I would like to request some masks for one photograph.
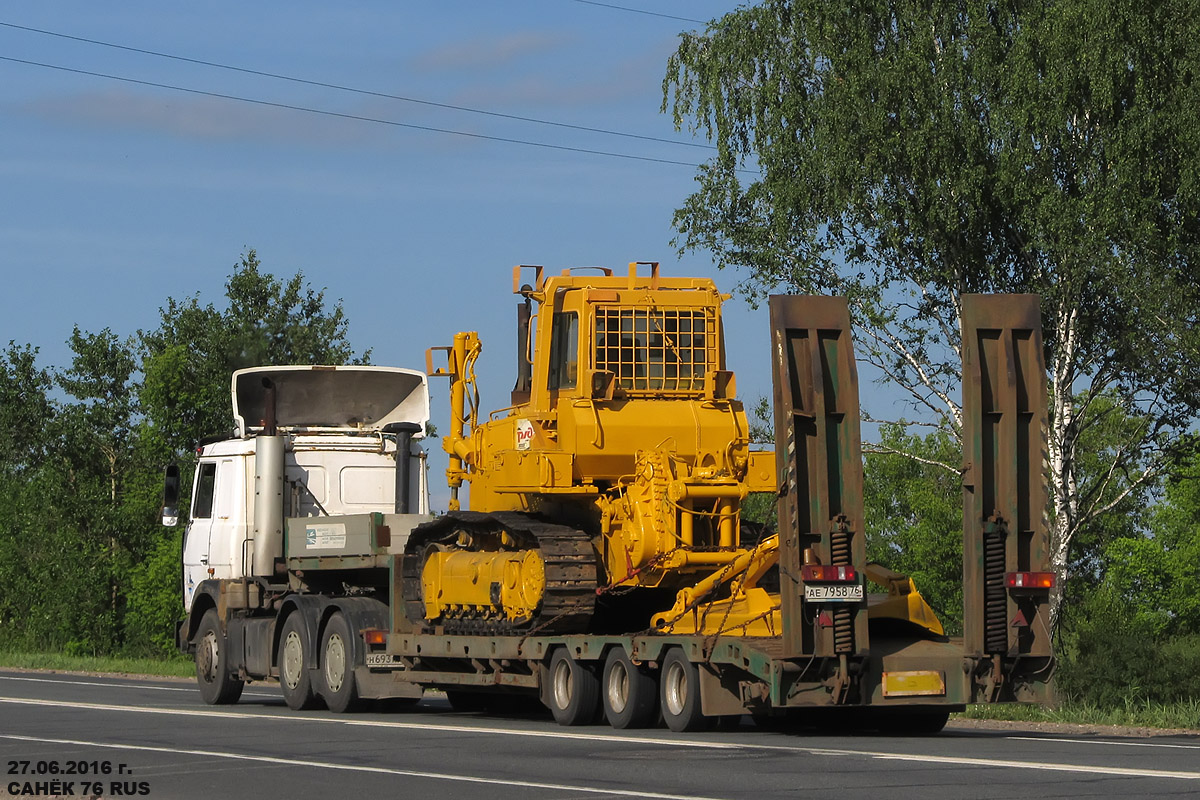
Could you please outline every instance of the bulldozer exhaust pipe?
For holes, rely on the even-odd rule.
[[[421,426],[410,421],[385,425],[383,431],[394,435],[396,442],[395,496],[394,507],[395,513],[400,514],[414,513],[411,509],[411,441],[413,436],[421,430]]]
[[[527,298],[517,305],[517,378],[511,394],[511,405],[518,405],[526,403],[530,400],[531,386],[531,366],[529,358],[529,342],[532,311],[531,301]]]

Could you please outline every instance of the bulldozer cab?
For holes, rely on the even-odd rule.
[[[513,405],[529,404],[533,409],[550,411],[561,399],[603,401],[661,398],[714,399],[732,396],[732,374],[723,370],[724,357],[720,321],[721,295],[709,279],[661,279],[657,262],[631,262],[628,277],[615,276],[609,268],[578,268],[599,271],[600,275],[582,275],[572,269],[548,278],[541,267],[519,266],[514,269],[514,292],[526,298],[518,313],[518,385],[514,388]],[[532,269],[533,283],[520,282]],[[538,303],[536,314],[529,310],[531,301]],[[649,267],[648,274],[639,274],[639,267]]]

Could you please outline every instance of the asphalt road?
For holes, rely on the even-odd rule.
[[[469,800],[632,797],[645,798],[919,798],[1200,797],[1200,737],[1125,738],[949,728],[935,737],[913,738],[770,731],[751,726],[702,734],[673,734],[665,730],[617,732],[606,727],[560,728],[544,717],[496,717],[452,712],[443,699],[428,698],[414,708],[398,712],[345,715],[287,710],[274,684],[250,685],[237,706],[205,707],[191,683],[0,671],[0,796],[74,797],[131,795],[154,798],[462,798]]]

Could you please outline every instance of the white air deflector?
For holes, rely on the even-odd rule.
[[[259,433],[268,414],[266,406],[266,380],[274,385],[276,401],[275,419],[279,431],[376,431],[393,422],[412,422],[420,425],[423,432],[430,415],[427,382],[424,372],[394,367],[359,366],[320,366],[303,365],[258,367],[236,371],[232,379],[232,400],[238,438]]]

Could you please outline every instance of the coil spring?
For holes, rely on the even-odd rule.
[[[1003,531],[984,532],[983,544],[984,566],[984,599],[985,653],[1005,653],[1008,647],[1008,635],[1006,622],[1007,608],[1007,597],[1004,585],[1005,551]]]
[[[849,653],[854,651],[854,645],[853,613],[851,608],[838,608],[833,611],[833,627],[834,649],[835,653]],[[852,564],[851,532],[839,526],[830,533],[830,563],[835,566],[848,565]]]
[[[830,549],[831,553],[830,564],[839,566],[852,564],[851,546],[850,539],[850,532],[843,530],[835,530],[831,532],[830,543]]]
[[[799,518],[799,504],[797,500],[798,476],[796,458],[796,445],[795,424],[793,419],[793,424],[788,427],[786,445],[787,457],[787,491],[789,500],[788,505],[790,516],[789,522],[791,531],[800,531]]]
[[[852,611],[848,608],[840,608],[833,611],[833,625],[834,653],[851,653],[854,649],[854,637]]]

